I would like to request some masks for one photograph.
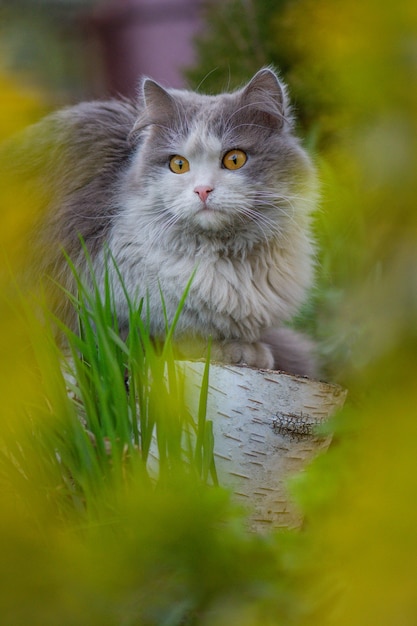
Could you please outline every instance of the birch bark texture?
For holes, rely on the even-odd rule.
[[[211,364],[209,374],[208,407],[207,416],[213,423],[215,461],[220,484],[233,490],[235,499],[250,509],[250,527],[257,531],[280,527],[295,528],[302,524],[302,515],[288,493],[288,479],[302,471],[313,458],[328,449],[332,436],[320,434],[317,429],[343,406],[347,392],[339,386],[281,372],[253,369],[248,367]],[[184,365],[187,383],[187,395],[190,408],[195,410],[204,370],[204,363],[188,362]]]

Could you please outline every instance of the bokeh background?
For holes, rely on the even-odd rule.
[[[332,450],[294,481],[293,491],[306,515],[306,527],[299,533],[273,533],[267,538],[247,537],[237,512],[207,495],[186,490],[173,498],[157,497],[140,508],[141,495],[134,491],[115,509],[124,521],[118,526],[90,533],[82,542],[72,526],[54,518],[50,483],[41,471],[14,483],[2,480],[0,617],[3,624],[181,624],[187,599],[197,610],[190,624],[416,625],[417,621],[417,101],[417,4],[413,1],[296,0],[128,1],[3,0],[0,6],[0,134],[3,139],[54,108],[87,98],[135,94],[140,76],[146,73],[167,86],[198,88],[211,93],[238,86],[263,65],[274,64],[288,83],[298,115],[300,135],[316,160],[322,184],[322,201],[315,222],[319,262],[317,287],[296,323],[318,339],[326,376],[349,388],[349,405],[332,423],[335,434]],[[29,348],[40,329],[4,302],[0,322],[0,389],[4,432],[18,428],[29,405],[33,415],[52,417],[58,404],[50,353]],[[5,269],[1,275],[3,295],[8,289],[10,271],[22,255],[21,237],[33,215],[20,189],[1,181],[0,241]],[[28,506],[21,509],[14,494],[20,490]],[[2,449],[2,474],[11,476]]]
[[[194,38],[204,29],[203,4],[200,0],[46,0],[9,2],[2,2],[2,39],[6,53],[6,64],[15,71],[24,72],[45,89],[53,99],[65,101],[112,95],[134,95],[141,75],[149,75],[169,86],[180,87],[185,84],[183,69],[194,64],[196,57]]]

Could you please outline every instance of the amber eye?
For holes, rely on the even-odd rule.
[[[190,168],[189,162],[186,158],[179,155],[175,155],[170,158],[169,165],[171,171],[177,174],[182,174],[188,172]]]
[[[235,150],[231,150],[226,153],[223,158],[222,162],[224,167],[230,170],[235,170],[239,169],[246,163],[247,157],[246,153],[241,150],[237,149]]]

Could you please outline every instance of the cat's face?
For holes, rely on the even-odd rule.
[[[285,230],[285,223],[293,218],[298,201],[308,190],[312,176],[308,159],[292,135],[285,93],[276,76],[269,70],[261,70],[245,88],[233,94],[206,96],[184,91],[167,91],[152,81],[145,81],[143,88],[145,105],[144,116],[139,122],[142,141],[132,168],[132,180],[141,195],[147,197],[149,210],[166,225],[215,234],[249,230],[260,238],[267,238]]]
[[[167,215],[171,216],[173,221],[182,222],[203,230],[220,230],[235,222],[246,219],[251,210],[255,189],[246,174],[237,170],[249,169],[251,156],[246,146],[236,147],[231,143],[226,145],[221,138],[211,133],[202,124],[196,124],[184,137],[180,137],[172,143],[167,153],[165,161],[159,172],[160,191],[159,196]]]

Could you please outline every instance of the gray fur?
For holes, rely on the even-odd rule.
[[[285,89],[271,69],[263,69],[240,91],[211,97],[187,91],[167,90],[147,78],[143,81],[138,102],[118,101],[84,103],[53,114],[31,131],[28,142],[37,144],[38,157],[31,159],[43,196],[47,214],[38,227],[34,245],[38,273],[51,274],[71,289],[71,275],[61,252],[64,248],[82,272],[87,272],[78,239],[81,234],[90,252],[99,281],[103,276],[105,246],[112,252],[131,296],[138,299],[148,294],[151,310],[151,329],[154,337],[163,337],[165,326],[160,294],[161,288],[171,320],[194,268],[196,273],[178,325],[177,340],[195,353],[210,335],[214,339],[213,356],[218,360],[265,368],[286,367],[299,374],[315,374],[311,346],[289,331],[277,330],[296,313],[312,283],[314,250],[309,230],[309,215],[315,203],[316,186],[313,167],[292,131],[292,120]],[[248,153],[247,163],[237,171],[223,169],[220,159],[229,150],[238,148]],[[180,154],[190,161],[190,172],[176,175],[168,167],[170,156]],[[114,278],[117,312],[122,325],[127,321],[123,294]],[[208,185],[212,188],[205,208],[194,191],[195,185]]]

